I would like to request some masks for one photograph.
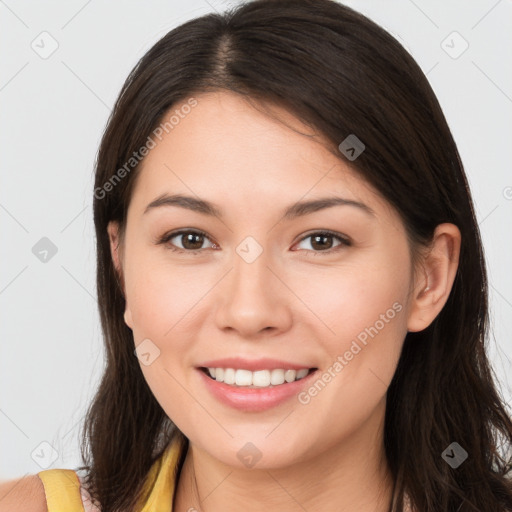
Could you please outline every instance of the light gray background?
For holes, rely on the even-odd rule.
[[[72,468],[79,465],[78,433],[85,409],[97,384],[103,364],[102,344],[95,295],[95,260],[92,216],[93,162],[109,112],[125,78],[141,56],[166,32],[187,20],[236,3],[221,0],[137,1],[0,1],[0,95],[1,109],[0,128],[2,185],[0,189],[0,305],[1,317],[0,392],[0,480],[43,470],[51,454],[50,443],[59,455],[50,468]],[[511,379],[512,335],[512,175],[511,171],[512,111],[512,0],[387,0],[354,0],[345,2],[382,25],[403,43],[425,71],[440,101],[459,148],[472,187],[488,260],[493,328],[490,353],[506,399],[512,401]],[[31,251],[42,237],[50,238],[58,252],[44,264]],[[57,50],[44,60],[30,45],[42,52],[51,50],[52,38],[59,44]],[[470,45],[464,53],[453,59],[465,47],[462,38]]]

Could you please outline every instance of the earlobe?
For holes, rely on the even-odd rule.
[[[409,311],[408,326],[408,332],[414,332],[421,331],[429,326],[441,311],[449,297],[457,271],[459,260],[461,237],[460,230],[453,224],[446,223],[436,226],[431,246],[422,263],[423,273],[421,277],[416,279]]]
[[[124,313],[124,320],[126,325],[131,329],[133,329],[133,324],[131,312],[129,308],[127,302],[126,305]]]

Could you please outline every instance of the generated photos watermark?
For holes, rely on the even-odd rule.
[[[303,391],[298,394],[298,400],[301,404],[306,405],[325,388],[327,384],[333,380],[349,363],[357,354],[359,354],[369,341],[369,337],[373,339],[403,308],[399,302],[395,302],[385,313],[381,314],[372,326],[368,327],[361,331],[351,343],[350,348],[341,355],[338,355],[332,365],[320,375],[314,383],[308,389]]]
[[[105,198],[108,192],[111,192],[120,181],[125,177],[148,155],[150,151],[156,147],[158,142],[162,140],[164,134],[170,133],[191,111],[193,107],[197,106],[198,102],[194,97],[190,97],[186,104],[182,105],[179,109],[175,109],[168,117],[166,121],[161,123],[158,127],[153,130],[152,134],[148,136],[145,144],[136,151],[133,152],[131,157],[100,187],[95,188],[94,193],[95,198],[100,200]]]

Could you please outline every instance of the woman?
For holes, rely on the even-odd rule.
[[[97,238],[97,288],[106,346],[106,368],[83,430],[84,475],[68,470],[40,471],[49,510],[82,510],[82,502],[105,512],[122,511],[310,510],[381,512],[498,511],[512,509],[509,450],[512,439],[512,423],[494,382],[485,347],[488,324],[486,272],[480,237],[463,166],[440,106],[420,68],[394,38],[365,17],[331,0],[256,0],[223,15],[211,14],[186,23],[168,33],[142,59],[127,79],[110,119],[99,150],[94,193],[94,216]]]

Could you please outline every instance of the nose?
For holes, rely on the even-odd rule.
[[[249,339],[261,336],[261,333],[274,334],[285,331],[290,328],[292,320],[292,312],[290,306],[293,295],[283,282],[285,276],[279,276],[279,271],[271,268],[265,251],[253,261],[247,260],[234,251],[232,261],[232,269],[222,281],[221,286],[217,287],[215,301],[217,305],[215,320],[218,328],[224,331],[234,331],[241,337]]]

